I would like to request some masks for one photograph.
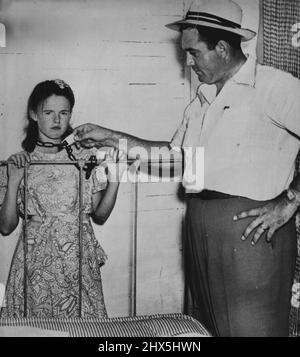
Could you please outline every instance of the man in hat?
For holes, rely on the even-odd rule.
[[[152,147],[182,148],[184,153],[193,148],[192,163],[195,163],[196,147],[204,147],[204,188],[191,179],[186,165],[183,178],[183,185],[192,194],[187,195],[186,235],[185,240],[185,269],[188,286],[190,290],[189,312],[203,323],[215,336],[287,336],[291,292],[296,252],[296,235],[293,217],[300,204],[300,176],[294,177],[294,162],[300,147],[300,100],[300,81],[281,71],[257,64],[253,58],[245,56],[241,49],[241,41],[246,41],[256,36],[254,32],[241,27],[242,11],[236,3],[228,0],[198,0],[193,3],[184,20],[178,21],[166,26],[182,32],[182,47],[187,55],[187,64],[192,67],[201,82],[195,98],[186,109],[182,123],[170,142],[149,141],[92,124],[85,124],[75,129],[76,139],[86,146],[118,145],[120,139],[126,139],[129,151],[134,147],[140,147],[150,153]]]

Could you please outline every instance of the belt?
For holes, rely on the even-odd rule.
[[[216,191],[207,190],[203,190],[202,192],[196,193],[187,194],[188,198],[197,198],[203,200],[225,199],[226,199],[238,197],[232,195]]]

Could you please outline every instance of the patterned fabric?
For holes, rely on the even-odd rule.
[[[78,316],[79,306],[79,248],[78,244],[79,228],[79,208],[78,191],[79,187],[78,170],[74,165],[31,165],[28,170],[28,210],[29,220],[27,226],[27,317],[49,318],[47,317],[66,318]],[[92,212],[92,194],[105,188],[105,184],[97,181],[95,171],[88,180],[83,179],[83,190],[82,263],[82,317],[106,317],[106,312],[103,295],[100,268],[104,263],[107,257],[95,237],[89,216]],[[5,305],[1,312],[1,317],[24,317],[24,270],[23,229],[15,250],[7,283],[7,289],[5,297]],[[31,155],[31,160],[69,160],[65,150],[55,154],[45,154],[37,147]],[[24,213],[24,190],[21,182],[18,200],[21,214]],[[74,153],[77,158],[88,159],[93,152],[86,150],[81,150]]]
[[[295,34],[291,29],[295,24],[300,23],[300,0],[263,0],[262,5],[263,29],[263,60],[265,64],[287,71],[300,79],[300,62],[299,49],[292,46],[292,39]],[[298,255],[296,263],[296,268],[292,292],[290,322],[290,336],[300,336],[300,212],[296,218],[296,223],[298,239]],[[299,154],[296,164],[298,172],[300,172],[300,156]]]
[[[56,319],[36,319],[32,318],[26,319],[17,319],[5,318],[0,320],[0,328],[3,326],[28,326],[51,330],[62,331],[68,331],[70,337],[165,337],[185,335],[209,337],[210,335],[201,323],[187,315],[177,314],[166,314],[164,315],[152,315],[146,316],[126,317],[103,319],[79,319],[75,318],[55,320]]]

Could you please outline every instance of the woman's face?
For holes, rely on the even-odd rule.
[[[36,113],[32,111],[30,112],[32,119],[36,121],[38,125],[39,134],[39,138],[41,141],[60,142],[61,138],[68,128],[71,117],[71,109],[69,101],[66,97],[62,96],[52,95],[39,104],[39,105]]]

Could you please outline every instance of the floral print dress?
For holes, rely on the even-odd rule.
[[[28,201],[27,210],[28,214],[27,235],[27,317],[47,318],[51,317],[60,318],[79,317],[79,206],[79,170],[73,165],[31,165],[28,170]],[[81,317],[107,317],[103,294],[100,268],[104,263],[107,257],[95,237],[90,218],[92,211],[92,194],[106,188],[106,182],[100,182],[94,169],[89,179],[83,178],[83,214],[82,237],[82,262]],[[14,317],[18,318],[24,316],[24,271],[23,230],[14,253],[6,286],[5,305],[1,312],[1,317]],[[69,160],[65,150],[52,154],[44,153],[37,147],[31,155],[31,160]],[[91,150],[81,149],[74,153],[77,158],[87,159],[95,152]],[[22,183],[18,200],[21,216],[24,212],[24,187]]]

